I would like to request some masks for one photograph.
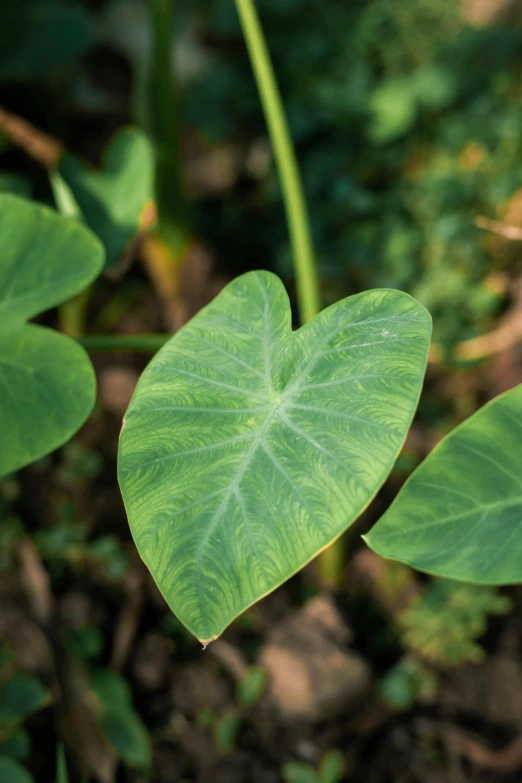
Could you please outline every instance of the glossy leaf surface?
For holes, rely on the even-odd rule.
[[[14,196],[0,194],[0,431],[2,435],[0,447],[0,476],[11,472],[45,455],[65,442],[83,423],[93,406],[95,397],[95,381],[93,368],[85,352],[77,343],[50,329],[25,323],[29,319],[78,293],[97,275],[103,264],[103,251],[95,237],[87,230],[73,221],[62,218],[51,210]]]
[[[268,272],[252,272],[237,279],[168,342],[144,371],[129,407],[120,441],[119,479],[134,539],[164,596],[177,616],[202,641],[218,636],[239,613],[291,576],[346,529],[368,504],[386,478],[401,447],[416,408],[424,374],[431,327],[428,311],[404,293],[386,290],[368,292],[334,304],[296,332],[292,333],[289,300],[280,280]]]
[[[368,545],[381,556],[404,562],[422,571],[458,580],[481,584],[508,584],[522,581],[522,426],[522,384],[494,399],[445,437],[408,480],[392,505],[366,537]]]
[[[138,233],[144,207],[153,200],[153,156],[149,140],[143,132],[136,128],[130,127],[118,131],[110,140],[105,150],[101,169],[97,171],[69,152],[64,152],[60,159],[57,172],[71,190],[87,224],[101,240],[105,247],[107,267],[113,266],[124,252],[129,243]]]

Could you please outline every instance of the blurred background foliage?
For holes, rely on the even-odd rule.
[[[338,727],[336,715],[312,731],[269,728],[264,706],[270,686],[262,654],[284,612],[297,612],[324,587],[309,569],[235,623],[230,632],[234,654],[226,647],[193,665],[198,648],[138,569],[115,479],[116,434],[131,390],[146,359],[117,356],[95,360],[100,390],[98,406],[84,432],[55,455],[0,483],[0,596],[10,608],[0,634],[0,781],[30,780],[21,765],[53,779],[56,744],[64,740],[73,774],[125,762],[125,781],[341,781],[357,774],[377,783],[390,781],[389,756],[381,763],[367,737],[375,730],[384,753],[389,752],[382,701],[394,715],[439,704],[445,721],[444,683],[456,666],[483,665],[484,682],[490,679],[488,622],[513,632],[506,617],[518,604],[497,591],[417,578],[408,568],[377,565],[350,535],[331,585],[353,634],[353,645],[372,669],[371,715]],[[521,364],[497,365],[494,382],[469,363],[467,376],[458,373],[450,355],[457,344],[490,330],[512,306],[521,263],[517,240],[510,244],[484,230],[484,218],[522,228],[522,21],[519,5],[508,0],[401,0],[257,0],[301,165],[318,258],[323,304],[372,287],[402,288],[421,300],[433,314],[435,339],[447,364],[431,366],[418,420],[390,480],[362,525],[377,518],[407,475],[441,435],[500,388],[494,386],[522,381]],[[144,209],[152,198],[149,0],[4,0],[0,28],[0,107],[48,135],[44,153],[16,135],[0,110],[0,189],[44,201],[87,222],[105,243],[109,267],[117,267],[144,224]],[[173,38],[181,150],[192,231],[210,251],[219,282],[257,267],[276,271],[294,295],[293,272],[281,193],[233,0],[178,0]],[[134,266],[119,277],[102,277],[83,304],[87,331],[161,331],[162,297],[144,270]],[[17,635],[29,610],[14,582],[33,570],[47,583],[60,621],[44,629],[56,663],[24,664]],[[451,780],[429,731],[415,726],[397,738],[391,729],[392,753],[407,760],[395,774],[403,781]],[[66,701],[72,687],[81,711],[98,716],[102,739],[85,724],[86,746],[96,747],[95,764],[65,730],[53,733],[39,715],[62,703],[66,724],[76,725],[77,711]],[[417,773],[410,738],[420,732],[423,765]],[[356,744],[355,759],[334,749],[347,735]],[[248,768],[241,753],[257,754],[260,748],[268,760]],[[522,682],[509,672],[504,681],[522,695]],[[119,634],[130,616],[135,625],[127,640]],[[338,638],[352,638],[345,628],[334,624]],[[55,319],[67,332],[65,308]],[[171,754],[181,746],[184,762]],[[469,693],[462,712],[471,710]]]
[[[484,233],[475,224],[476,216],[499,217],[522,184],[520,83],[521,31],[510,24],[473,25],[453,0],[404,0],[399,9],[385,0],[330,1],[262,0],[258,3],[302,168],[318,255],[325,304],[369,287],[383,286],[404,288],[422,301],[434,315],[436,339],[448,346],[475,334],[501,308],[502,298],[492,274],[502,272],[509,259],[492,258]],[[269,266],[289,281],[293,274],[280,192],[266,139],[265,126],[233,2],[218,0],[180,0],[175,38],[180,120],[183,132],[186,174],[196,233],[217,252],[227,272]],[[89,159],[97,158],[111,131],[130,120],[148,126],[148,63],[150,52],[147,3],[136,0],[64,3],[59,0],[8,0],[0,41],[0,77],[7,103],[23,106],[25,91],[37,102],[29,112],[38,124]],[[3,188],[27,190],[12,169],[0,182]]]

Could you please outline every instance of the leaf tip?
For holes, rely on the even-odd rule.
[[[207,640],[203,640],[199,639],[199,640],[202,645],[202,651],[206,650],[209,644],[214,641],[219,637],[215,636],[214,636]]]

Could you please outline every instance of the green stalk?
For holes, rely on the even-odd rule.
[[[172,34],[174,18],[174,0],[150,0],[152,36],[150,100],[151,112],[151,121],[156,153],[155,194],[158,213],[159,233],[177,257],[182,253],[189,236],[186,202],[183,189],[181,165],[179,152],[180,148],[175,85],[172,75],[173,68],[172,57]]]
[[[145,353],[156,353],[170,339],[171,335],[163,334],[134,334],[130,335],[97,335],[85,336],[77,339],[77,342],[87,350],[91,352],[122,351],[129,351]]]
[[[318,277],[308,215],[301,177],[295,152],[289,131],[284,108],[277,84],[270,56],[253,0],[235,0],[257,85],[274,152],[282,188],[293,255],[301,322],[305,323],[317,315],[321,309]],[[345,559],[343,539],[339,539],[318,556],[317,565],[319,576],[323,584],[333,588],[340,585]]]
[[[286,213],[294,260],[298,298],[301,320],[304,323],[316,316],[321,309],[318,279],[309,222],[300,173],[293,145],[290,136],[285,113],[265,39],[253,0],[235,0],[247,46],[272,144],[282,187]]]

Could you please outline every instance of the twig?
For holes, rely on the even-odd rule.
[[[111,664],[114,669],[121,670],[125,664],[137,632],[143,601],[143,573],[137,569],[128,573],[124,581],[124,586],[126,597],[124,605],[120,614],[114,636]]]
[[[492,232],[506,239],[513,241],[522,241],[522,227],[509,225],[499,221],[490,219],[483,216],[478,216],[474,221],[476,226]]]
[[[34,545],[29,538],[22,540],[18,548],[18,555],[20,563],[20,577],[33,614],[37,621],[48,630],[54,613],[54,600],[51,589],[49,576]]]
[[[5,136],[10,142],[24,150],[24,152],[47,169],[54,169],[64,149],[64,146],[58,140],[38,129],[30,123],[0,106],[0,134]]]
[[[522,730],[516,738],[500,751],[494,751],[486,747],[476,738],[461,729],[454,726],[449,726],[444,728],[444,735],[449,747],[479,766],[495,772],[509,773],[522,768]]]

